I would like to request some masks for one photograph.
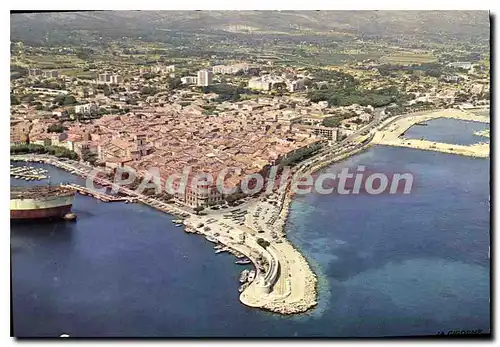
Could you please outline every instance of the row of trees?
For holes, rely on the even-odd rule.
[[[153,87],[147,86],[141,88],[140,93],[143,95],[149,95],[151,96],[156,94],[157,93],[157,89]]]
[[[408,74],[416,74],[420,73],[425,75],[438,78],[445,74],[449,72],[449,68],[446,67],[438,63],[423,63],[421,64],[404,65],[392,64],[387,64],[381,65],[377,68],[379,72],[382,76],[389,76],[397,72],[402,71]]]
[[[359,85],[359,81],[358,81],[351,75],[347,73],[339,71],[331,70],[320,69],[312,71],[313,76],[316,81],[321,81],[328,82],[328,86],[340,88],[353,88]]]
[[[73,95],[69,94],[58,94],[53,100],[53,104],[55,104],[59,106],[66,106],[73,105],[77,104],[76,98]]]
[[[97,154],[89,151],[87,151],[82,154],[82,159],[87,162],[88,162],[93,165],[95,164],[98,159]]]
[[[20,103],[19,99],[13,94],[11,92],[10,97],[10,101],[11,105],[19,105]]]
[[[396,115],[408,113],[413,112],[428,110],[432,109],[436,107],[436,105],[430,102],[425,102],[419,101],[411,105],[395,105],[387,108],[386,113],[392,115]]]
[[[204,93],[214,93],[219,95],[215,100],[216,102],[231,101],[235,102],[241,99],[241,94],[254,94],[259,93],[243,87],[242,85],[238,86],[233,85],[229,84],[216,84],[213,85],[201,87],[201,91]]]
[[[61,90],[65,88],[60,84],[56,82],[52,81],[40,81],[33,83],[33,85],[32,86],[36,88],[43,88]]]
[[[47,132],[52,133],[61,133],[65,130],[64,126],[60,123],[56,124],[54,124],[50,125],[47,129]]]
[[[78,155],[73,151],[69,150],[68,148],[56,146],[46,146],[34,144],[23,144],[21,145],[11,146],[10,151],[11,154],[25,154],[29,153],[42,154],[48,154],[53,155],[57,157],[62,157],[72,159],[78,159]]]
[[[345,89],[343,88],[331,88],[324,90],[315,90],[308,92],[308,98],[313,102],[328,101],[329,106],[348,106],[354,104],[358,104],[362,106],[366,106],[370,105],[374,107],[381,107],[386,106],[392,103],[401,103],[407,100],[407,96],[401,94],[395,86],[377,90],[358,89],[352,88]]]
[[[344,116],[338,115],[340,116],[335,116],[325,117],[322,121],[322,126],[329,127],[339,127],[341,123],[341,121],[345,119],[351,117],[349,116]]]

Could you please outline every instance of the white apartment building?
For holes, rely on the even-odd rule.
[[[332,127],[328,127],[315,125],[316,126],[304,125],[294,125],[299,131],[307,133],[311,133],[315,135],[326,139],[330,141],[335,142],[338,140],[339,136],[339,128]]]
[[[212,78],[213,74],[212,71],[210,71],[205,69],[203,70],[198,71],[197,81],[197,85],[200,86],[208,86],[212,84]]]
[[[319,126],[313,129],[313,133],[318,136],[322,136],[331,141],[336,142],[338,138],[338,132],[339,132],[337,128]]]
[[[35,68],[31,68],[29,69],[28,70],[28,74],[30,77],[34,77],[43,75],[43,73],[41,69]]]
[[[253,89],[268,91],[272,89],[275,84],[280,83],[286,83],[285,79],[281,77],[276,76],[272,76],[266,75],[267,76],[255,77],[250,79],[248,83],[248,88]]]
[[[153,66],[152,71],[155,73],[166,73],[175,72],[175,65],[164,66],[162,65],[156,65],[158,66]]]
[[[122,77],[116,74],[104,73],[101,74],[99,74],[98,78],[98,82],[103,83],[118,84],[122,82]]]
[[[249,69],[249,65],[244,63],[240,63],[242,64],[224,65],[217,65],[212,68],[213,73],[216,74],[234,74],[240,71],[246,71]]]
[[[150,72],[153,73],[165,74],[167,73],[174,72],[175,70],[175,65],[170,65],[168,66],[157,64],[156,65],[152,65],[154,66],[140,68],[140,73],[142,74]]]
[[[198,84],[198,77],[194,76],[184,76],[186,77],[182,77],[181,80],[182,84]]]
[[[458,68],[467,69],[465,70],[470,70],[473,66],[475,64],[468,62],[452,62],[454,63],[449,63],[448,66]]]
[[[75,112],[76,114],[89,115],[93,113],[97,112],[97,107],[95,104],[91,103],[86,103],[88,104],[76,105],[75,106]]]
[[[31,92],[48,95],[53,95],[55,96],[61,94],[67,95],[70,92],[66,90],[49,89],[47,88],[41,88],[35,87],[31,89],[33,91]]]
[[[58,77],[59,74],[57,70],[45,70],[47,71],[43,71],[43,76],[46,78],[54,78]]]
[[[287,90],[291,92],[302,90],[305,88],[305,80],[301,79],[292,81],[280,76],[276,76],[266,75],[267,76],[255,77],[250,79],[248,83],[248,88],[252,89],[268,91],[274,88],[276,84],[282,84],[286,85]]]
[[[287,81],[287,87],[290,92],[294,92],[299,91],[305,89],[305,80],[303,79],[298,79],[300,80],[291,81]]]

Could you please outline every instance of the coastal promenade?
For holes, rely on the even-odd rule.
[[[403,138],[405,132],[413,125],[434,119],[445,118],[476,122],[489,123],[491,118],[456,109],[444,109],[439,111],[427,112],[421,112],[417,114],[411,114],[392,117],[383,122],[374,136],[372,142],[376,144],[403,147],[414,148],[424,150],[429,150],[462,155],[478,157],[489,157],[489,143],[478,143],[470,145],[461,145],[435,142],[426,140],[410,139]]]

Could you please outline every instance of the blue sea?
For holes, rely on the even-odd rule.
[[[409,195],[326,195],[312,194],[294,199],[286,229],[291,240],[305,255],[319,279],[319,305],[306,314],[288,317],[246,307],[238,301],[239,272],[245,267],[234,264],[234,258],[227,254],[214,254],[213,245],[200,236],[185,233],[171,222],[172,217],[140,204],[106,203],[84,196],[76,196],[73,210],[78,216],[77,223],[61,222],[11,225],[13,322],[15,336],[30,337],[69,335],[77,337],[338,337],[431,335],[452,330],[490,330],[490,269],[489,160],[412,149],[377,146],[325,169],[331,171],[364,164],[369,170],[385,172],[412,172],[415,178],[413,189]],[[49,167],[52,183],[82,180],[58,169]],[[424,128],[429,136],[437,136],[430,125]],[[13,179],[10,184],[34,184]],[[479,140],[468,127],[469,137]],[[461,129],[462,124],[450,124]]]

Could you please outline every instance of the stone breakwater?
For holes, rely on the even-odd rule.
[[[488,129],[483,130],[474,132],[475,135],[480,136],[486,137],[489,138],[490,136],[490,130]]]
[[[264,306],[266,309],[283,314],[294,314],[306,312],[317,305],[317,278],[304,256],[285,238],[282,244],[276,246],[279,249],[284,248],[288,254],[287,258],[293,259],[295,265],[302,273],[303,289],[301,290],[302,294],[298,297],[292,297],[290,302],[276,300]],[[284,200],[279,216],[273,226],[281,235],[285,236],[285,227],[288,216],[292,199],[288,194]],[[293,289],[294,283],[291,283],[294,279],[290,277],[287,284]]]
[[[387,139],[381,138],[376,140],[378,144],[391,146],[413,148],[422,150],[435,151],[452,154],[482,158],[487,158],[489,155],[489,143],[480,143],[469,145],[459,145],[422,140],[408,139],[403,138],[395,139]]]
[[[304,313],[317,305],[318,291],[317,293],[318,280],[304,256],[290,243],[286,237],[285,226],[290,210],[290,206],[293,200],[292,193],[287,189],[281,202],[279,215],[272,227],[283,239],[282,243],[273,245],[277,250],[286,254],[282,259],[293,259],[294,266],[287,270],[292,272],[290,277],[286,279],[286,286],[292,290],[285,291],[288,296],[283,299],[278,297],[263,304],[261,307],[267,310],[283,314],[291,314]],[[297,171],[303,174],[315,172],[335,161],[343,160],[355,154],[364,150],[370,146],[370,141],[355,148],[327,157],[322,158],[306,168],[300,167]],[[244,297],[246,293],[242,293],[241,297],[242,301],[250,301]],[[294,275],[293,270],[297,271]]]
[[[284,241],[283,246],[288,248],[289,255],[288,258],[293,259],[297,268],[300,268],[303,273],[303,284],[302,295],[295,297],[291,296],[290,300],[286,301],[285,300],[281,301],[277,300],[265,305],[264,308],[277,313],[286,314],[297,314],[306,312],[317,305],[318,292],[317,291],[317,277],[311,269],[309,264],[303,255],[298,250],[294,248],[292,244],[287,241]],[[293,277],[288,280],[293,282]],[[291,283],[288,285],[292,286],[295,284]]]
[[[428,150],[454,154],[484,158],[489,156],[489,143],[478,143],[467,146],[429,141],[425,140],[407,139],[403,137],[405,131],[415,124],[438,118],[447,118],[468,121],[489,123],[489,117],[477,115],[472,113],[454,109],[443,109],[435,112],[397,116],[389,118],[375,135],[373,139],[373,143],[384,145],[413,148],[424,150]]]

